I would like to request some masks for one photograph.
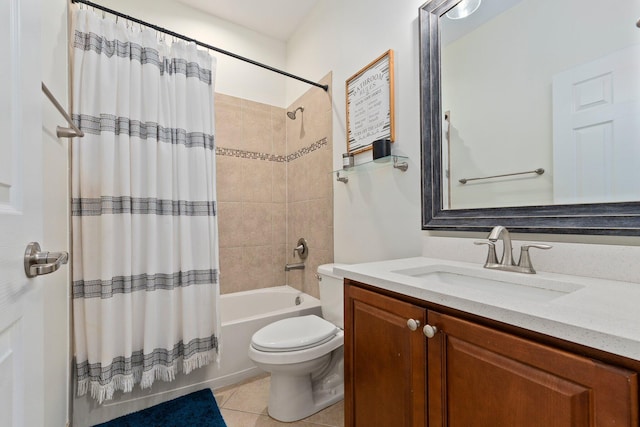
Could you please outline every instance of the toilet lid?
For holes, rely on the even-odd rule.
[[[315,315],[306,315],[308,316],[291,317],[274,322],[262,328],[253,335],[251,343],[253,347],[261,351],[274,352],[294,351],[312,347],[328,341],[335,336],[340,329],[333,324]]]

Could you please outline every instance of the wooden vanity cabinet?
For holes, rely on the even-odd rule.
[[[426,320],[426,309],[415,305],[353,286],[345,286],[344,296],[345,300],[345,426],[382,427],[422,427],[426,424],[426,341],[420,326],[413,331],[406,325],[409,318],[423,326]]]
[[[580,354],[546,344],[470,320],[468,316],[448,309],[446,314],[431,309],[429,302],[419,305],[365,288],[347,279],[345,285],[345,426],[370,427],[422,426],[437,427],[607,427],[612,426],[639,427],[638,408],[638,371],[605,363],[590,357],[589,349],[580,348]],[[428,325],[436,327],[435,337],[428,339],[422,332],[422,326],[414,332],[407,327],[407,320],[426,315]]]
[[[636,372],[612,366],[581,356],[451,316],[429,310],[428,323],[440,330],[428,343],[428,413],[429,427],[449,426],[454,427],[481,427],[516,426],[521,427],[638,426],[638,381]]]

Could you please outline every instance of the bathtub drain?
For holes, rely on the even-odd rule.
[[[301,296],[296,296],[295,301],[295,305],[300,305],[302,303],[302,299]]]

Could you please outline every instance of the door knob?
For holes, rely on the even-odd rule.
[[[43,252],[38,242],[32,242],[27,245],[24,257],[24,265],[25,273],[28,278],[32,278],[37,276],[51,273],[59,269],[61,265],[68,263],[68,252]]]
[[[407,325],[410,330],[413,331],[418,330],[416,329],[420,326],[420,322],[419,320],[409,319],[407,321]]]
[[[438,330],[436,326],[432,326],[428,324],[424,326],[423,331],[424,335],[428,338],[433,338],[437,332]]]

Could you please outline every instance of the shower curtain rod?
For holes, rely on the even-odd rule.
[[[157,31],[186,41],[194,43],[200,46],[223,54],[268,70],[303,82],[323,89],[324,91],[328,91],[329,86],[320,84],[278,69],[270,66],[236,54],[217,47],[213,46],[207,44],[172,31],[146,22],[121,13],[87,0],[70,0],[74,3],[81,3],[100,10],[110,14],[150,28]]]

